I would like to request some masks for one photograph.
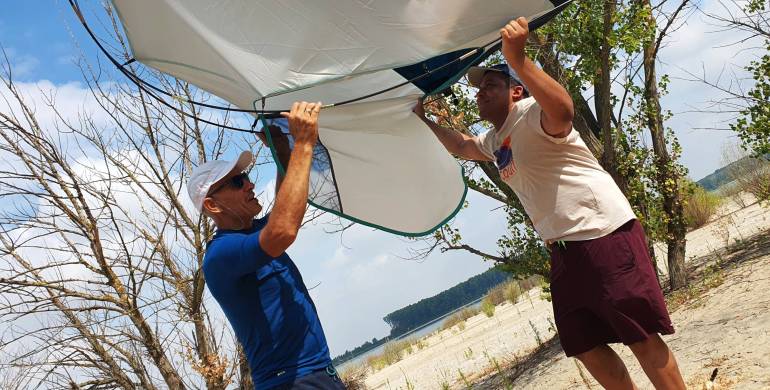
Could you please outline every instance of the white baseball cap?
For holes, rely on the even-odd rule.
[[[518,85],[523,87],[528,96],[529,95],[529,91],[515,71],[508,65],[504,63],[486,67],[473,66],[469,68],[467,72],[467,77],[470,85],[478,89],[484,76],[484,74],[491,71],[501,73],[506,75]]]
[[[235,161],[231,161],[217,160],[209,161],[195,168],[192,173],[188,181],[187,186],[188,194],[196,209],[200,212],[202,209],[203,202],[212,186],[233,171],[244,171],[253,163],[254,157],[250,151],[243,151]]]

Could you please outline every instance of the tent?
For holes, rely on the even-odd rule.
[[[464,70],[494,52],[499,29],[510,20],[522,15],[531,21],[531,29],[545,22],[565,5],[566,0],[229,0],[113,0],[135,59],[148,66],[191,83],[259,116],[264,126],[269,122],[287,128],[274,113],[288,109],[295,100],[318,101],[334,105],[323,110],[319,118],[319,141],[312,166],[310,204],[356,222],[410,237],[428,234],[446,222],[461,208],[467,190],[460,165],[450,156],[428,128],[411,110],[419,98],[445,89],[464,75]]]

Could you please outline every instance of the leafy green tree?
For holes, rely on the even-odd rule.
[[[664,27],[658,33],[657,20],[653,15],[650,0],[640,0],[637,4],[644,21],[641,26],[647,26],[649,33],[642,35],[644,82],[641,109],[652,139],[655,171],[654,189],[660,197],[663,208],[662,221],[667,247],[669,278],[671,289],[677,289],[687,285],[687,276],[685,264],[687,221],[684,210],[684,202],[689,193],[689,187],[683,186],[683,179],[686,175],[686,169],[676,162],[681,151],[678,142],[672,132],[666,133],[664,122],[666,114],[661,107],[659,85],[664,89],[668,79],[664,76],[661,84],[659,84],[656,69],[657,57],[661,42],[672,22],[687,4],[687,0],[682,1]]]
[[[751,61],[746,70],[751,73],[755,83],[754,87],[741,96],[745,103],[745,107],[739,111],[739,115],[735,122],[729,127],[737,132],[746,149],[752,151],[755,157],[767,155],[770,151],[770,7],[766,1],[760,0],[750,0],[743,8],[743,16],[725,20],[728,26],[749,32],[751,38],[758,38],[764,40],[761,49],[763,54],[757,60]]]
[[[566,9],[559,17],[530,35],[529,55],[540,63],[544,70],[566,87],[572,95],[576,110],[574,126],[590,149],[628,197],[652,239],[667,241],[669,249],[669,268],[675,270],[671,285],[676,289],[684,284],[684,237],[684,230],[676,229],[682,219],[681,199],[683,193],[676,183],[686,172],[677,162],[681,150],[672,132],[664,127],[664,121],[671,115],[660,106],[659,96],[666,91],[667,77],[656,76],[654,66],[660,44],[675,21],[681,18],[688,1],[682,0],[674,11],[666,15],[660,14],[661,7],[638,1],[603,1],[599,7],[589,2],[577,2]],[[449,224],[436,232],[426,247],[416,252],[423,256],[433,250],[464,250],[503,265],[505,269],[521,277],[538,274],[549,277],[548,251],[539,239],[513,191],[501,181],[492,163],[463,162],[470,189],[503,202],[509,225],[509,231],[498,239],[497,253],[485,253],[463,242],[461,232]],[[469,134],[477,134],[490,128],[479,120],[470,88],[462,83],[453,87],[451,99],[439,98],[430,103],[428,110],[441,125],[454,128]],[[643,142],[645,129],[657,140],[650,151]],[[668,21],[662,27],[654,23],[659,16]],[[501,61],[498,55],[487,60],[490,64]]]

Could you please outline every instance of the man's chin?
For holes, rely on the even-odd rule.
[[[486,105],[480,104],[478,105],[477,105],[479,113],[480,118],[486,120],[485,117],[487,117],[488,112],[488,108]]]

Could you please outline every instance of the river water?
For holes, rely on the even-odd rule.
[[[409,338],[417,340],[439,329],[450,316],[464,309],[469,308],[474,309],[480,307],[484,296],[476,300],[426,323],[419,327],[405,334],[376,347],[345,362],[336,367],[338,371],[343,371],[348,368],[357,366],[363,362],[365,362],[368,357],[381,353],[388,343]]]

